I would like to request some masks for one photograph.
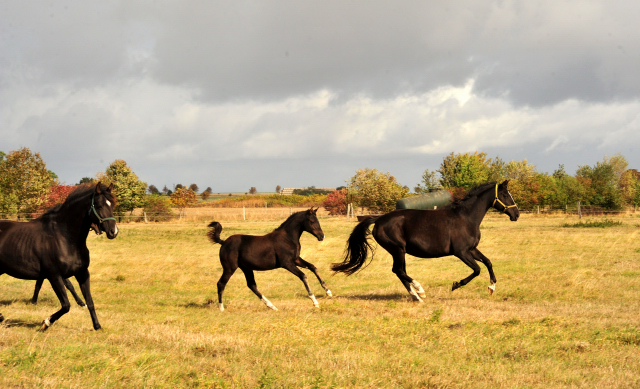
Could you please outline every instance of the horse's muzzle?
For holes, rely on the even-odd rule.
[[[115,239],[117,236],[119,231],[117,225],[114,224],[113,228],[109,228],[105,231],[108,239]]]

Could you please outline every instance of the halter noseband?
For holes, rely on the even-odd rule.
[[[498,184],[496,184],[495,191],[495,198],[493,202],[492,207],[496,208],[495,207],[496,202],[503,206],[504,210],[503,208],[502,212],[506,213],[507,209],[513,207],[517,207],[517,205],[515,204],[507,206],[498,198]]]
[[[95,191],[92,196],[92,199],[91,206],[88,213],[91,214],[91,211],[94,211],[93,212],[98,219],[100,224],[104,222],[104,221],[111,220],[115,221],[117,220],[113,217],[102,218],[97,212],[94,205]]]

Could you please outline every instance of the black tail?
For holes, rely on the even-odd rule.
[[[225,241],[220,238],[220,234],[222,230],[222,225],[218,222],[214,221],[209,224],[210,229],[207,233],[207,235],[212,242],[214,243],[223,244],[224,242]]]
[[[370,225],[374,224],[378,217],[371,217],[364,220],[357,225],[352,232],[347,242],[347,246],[345,250],[345,258],[343,262],[332,264],[331,269],[336,272],[342,272],[351,275],[360,269],[365,264],[369,249],[373,254],[374,250],[367,240],[370,234],[369,229]]]

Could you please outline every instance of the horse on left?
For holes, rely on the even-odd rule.
[[[116,200],[112,193],[113,185],[107,186],[99,182],[95,185],[83,185],[70,194],[64,203],[54,206],[39,217],[27,223],[4,220],[0,220],[0,275],[4,274],[24,280],[35,280],[48,279],[61,304],[61,309],[44,320],[41,329],[45,330],[70,310],[70,305],[65,288],[64,279],[74,276],[78,282],[91,317],[94,329],[97,330],[101,328],[96,315],[90,291],[89,271],[90,257],[86,242],[90,228],[99,233],[105,232],[109,239],[115,239],[119,233],[113,213]],[[0,313],[0,321],[4,320]]]

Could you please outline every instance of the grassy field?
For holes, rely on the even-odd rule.
[[[36,331],[43,319],[60,307],[49,285],[45,283],[38,306],[28,304],[35,283],[0,276],[0,310],[7,320],[0,325],[0,387],[108,388],[115,387],[327,388],[331,387],[522,388],[640,388],[640,218],[633,214],[613,218],[623,223],[604,228],[574,228],[577,218],[523,216],[514,224],[503,215],[488,215],[481,227],[484,235],[479,248],[492,260],[498,281],[496,293],[489,297],[487,269],[468,285],[451,293],[451,283],[471,273],[456,257],[433,259],[408,258],[408,273],[422,283],[428,295],[423,304],[414,304],[391,270],[391,258],[380,248],[370,266],[351,277],[331,276],[329,265],[339,260],[346,239],[355,223],[333,218],[320,218],[327,238],[321,243],[306,233],[302,239],[302,257],[317,265],[336,297],[323,299],[323,291],[310,273],[308,277],[322,308],[314,309],[299,280],[284,270],[255,273],[259,289],[281,310],[269,311],[248,289],[240,270],[230,281],[225,292],[227,311],[219,312],[214,300],[221,269],[217,255],[219,246],[210,245],[205,236],[206,222],[186,222],[171,224],[122,224],[116,241],[90,235],[92,290],[103,331],[93,332],[88,312],[74,305],[70,312],[44,333]],[[223,238],[235,233],[265,234],[278,225],[273,221],[223,221]]]

